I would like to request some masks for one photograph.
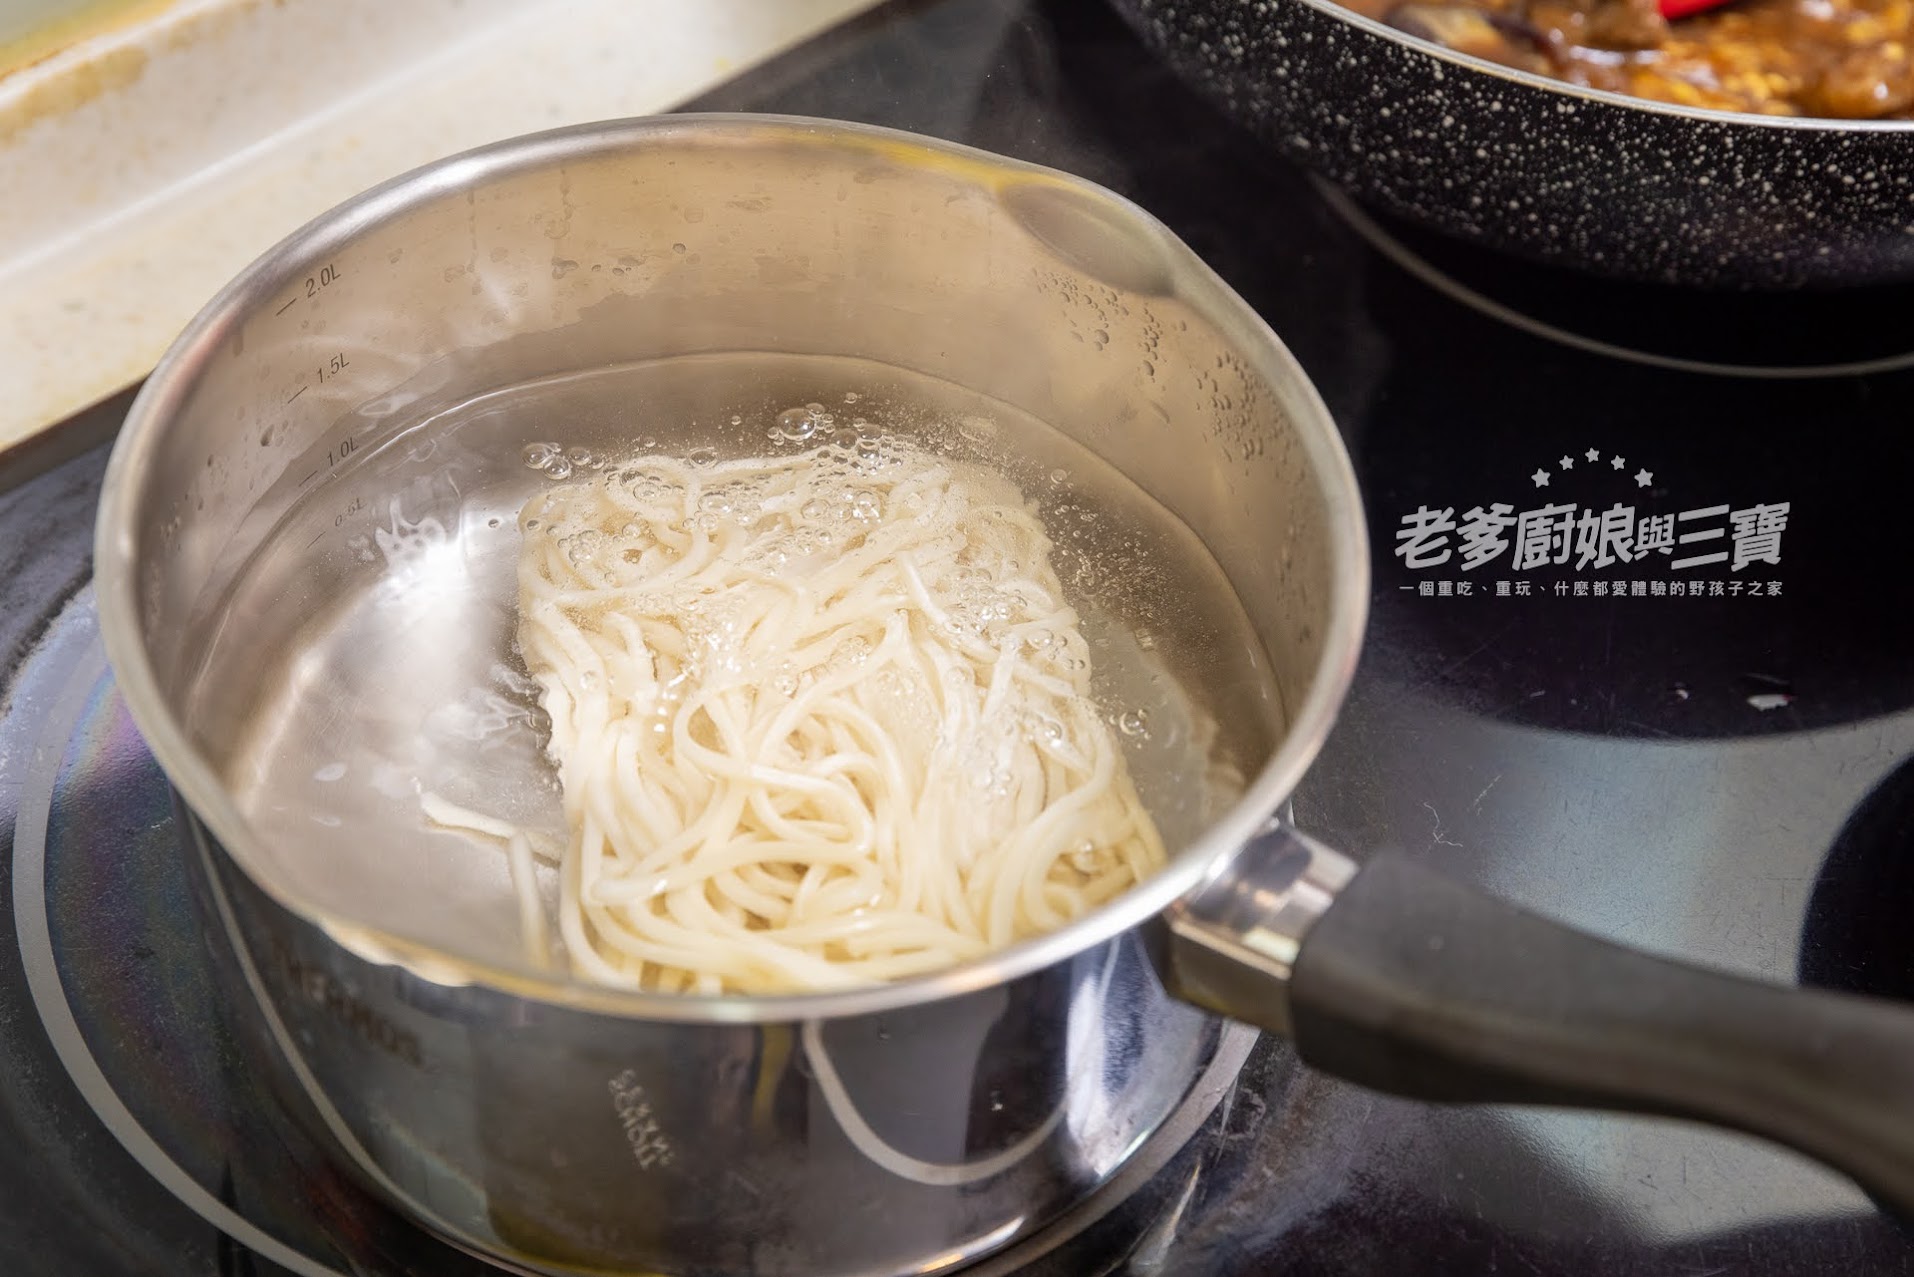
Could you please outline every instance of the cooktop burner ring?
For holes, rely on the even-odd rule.
[[[1674,372],[1770,381],[1805,381],[1886,374],[1914,368],[1914,350],[1855,361],[1793,365],[1744,364],[1663,354],[1589,336],[1529,315],[1467,284],[1411,247],[1340,189],[1317,175],[1308,178],[1328,207],[1374,250],[1429,287],[1481,314],[1530,335],[1586,353]],[[1724,304],[1733,304],[1733,296],[1723,296]]]
[[[226,1236],[299,1277],[348,1277],[347,1268],[334,1267],[263,1227],[210,1189],[136,1114],[96,1053],[79,1019],[91,1010],[83,980],[64,970],[56,937],[55,902],[49,892],[50,850],[58,847],[55,814],[63,790],[88,789],[87,766],[111,767],[115,749],[100,747],[101,738],[118,735],[118,763],[127,763],[127,747],[140,748],[120,703],[101,644],[89,589],[71,604],[67,623],[55,629],[55,648],[38,655],[50,665],[43,685],[58,687],[41,724],[20,793],[12,869],[14,922],[29,992],[59,1061],[94,1114],[141,1168],[187,1208]],[[965,1277],[1008,1277],[1060,1252],[1163,1175],[1161,1201],[1136,1232],[1140,1238],[1174,1227],[1194,1195],[1203,1167],[1198,1135],[1222,1114],[1261,1035],[1248,1025],[1224,1024],[1214,1054],[1179,1106],[1109,1181],[1040,1231],[964,1269]],[[170,794],[148,756],[143,780]],[[1197,1153],[1197,1160],[1172,1167],[1185,1152]],[[119,732],[104,732],[100,724],[118,722]]]
[[[301,1277],[346,1277],[260,1229],[221,1201],[184,1170],[140,1124],[108,1080],[84,1038],[57,967],[47,905],[44,871],[54,789],[65,756],[62,746],[102,679],[110,676],[90,608],[85,631],[89,642],[72,658],[61,693],[48,714],[34,761],[25,779],[17,821],[11,871],[14,918],[21,960],[35,1008],[63,1067],[96,1116],[141,1168],[196,1214],[240,1244]]]

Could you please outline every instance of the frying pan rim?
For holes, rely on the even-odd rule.
[[[1474,55],[1463,54],[1340,6],[1333,0],[1280,0],[1305,5],[1326,16],[1408,50],[1467,71],[1477,72],[1547,93],[1648,114],[1671,116],[1718,125],[1736,125],[1812,132],[1893,134],[1914,131],[1914,120],[1851,120],[1813,116],[1776,116],[1750,112],[1684,106],[1576,84],[1505,66]]]

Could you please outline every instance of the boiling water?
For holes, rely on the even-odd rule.
[[[498,845],[431,826],[420,808],[426,794],[563,840],[563,821],[534,687],[515,650],[519,511],[540,490],[653,450],[695,461],[807,451],[828,444],[874,461],[898,438],[998,469],[1033,502],[1054,544],[1053,561],[1091,645],[1095,698],[1126,752],[1131,774],[1172,855],[1212,820],[1273,747],[1283,723],[1264,654],[1222,572],[1192,533],[1128,479],[1056,430],[1014,410],[946,384],[859,361],[748,355],[682,359],[603,370],[509,388],[382,431],[295,508],[254,555],[230,592],[190,717],[203,744],[238,742],[222,761],[239,805],[298,889],[339,915],[495,966],[522,966],[515,897]],[[221,660],[228,644],[290,653],[267,686],[236,688],[213,672],[261,662]],[[854,484],[845,490],[847,517],[855,518]]]

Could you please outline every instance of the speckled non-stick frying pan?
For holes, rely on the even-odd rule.
[[[1914,122],[1794,119],[1687,109],[1568,85],[1455,53],[1339,8],[1332,0],[1112,0],[1128,21],[1175,69],[1271,144],[1372,205],[1471,241],[1552,263],[1613,276],[1705,287],[1845,286],[1914,279]]]

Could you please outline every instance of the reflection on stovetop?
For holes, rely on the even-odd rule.
[[[1914,367],[1914,284],[1817,291],[1721,292],[1600,278],[1508,256],[1364,207],[1337,192],[1328,196],[1343,217],[1382,254],[1448,296],[1519,327],[1625,361],[1768,380],[1837,376]]]
[[[908,0],[885,6],[692,105],[854,118],[936,134],[1068,169],[1129,195],[1165,221],[1271,321],[1314,378],[1351,444],[1370,511],[1376,577],[1368,646],[1345,714],[1295,806],[1304,826],[1350,850],[1402,846],[1532,907],[1626,942],[1743,972],[1905,995],[1907,784],[1898,770],[1914,751],[1914,664],[1903,655],[1898,517],[1914,441],[1903,420],[1914,374],[1767,380],[1686,373],[1596,355],[1470,307],[1377,249],[1303,174],[1273,159],[1156,65],[1103,6],[1078,0]],[[1237,1092],[1082,1271],[1156,1273],[1766,1273],[1826,1277],[1914,1271],[1914,1245],[1843,1180],[1769,1146],[1676,1123],[1500,1109],[1437,1108],[1378,1097],[1308,1074],[1275,1047],[1257,1053]],[[139,1169],[92,1117],[35,1020],[23,974],[0,971],[0,1272],[287,1272],[232,1245]],[[1675,569],[1656,567],[1415,569],[1393,552],[1406,515],[1502,502],[1518,513],[1551,501],[1676,511],[1787,502],[1779,559],[1739,575],[1781,585],[1777,593],[1668,593]],[[1699,357],[1819,362],[1881,357],[1911,332],[1905,306],[1867,333],[1838,328],[1838,300],[1660,298],[1647,318],[1640,298],[1544,276],[1388,227],[1449,278],[1541,321]],[[0,667],[10,700],[0,744],[0,814],[9,829],[50,693],[18,682],[22,661],[62,640],[52,619],[83,584],[101,458],[91,455],[0,498]],[[173,901],[156,902],[104,954],[134,989],[184,921]],[[250,1201],[230,1182],[225,1205],[291,1237],[313,1218]],[[195,1173],[220,1189],[218,1158],[204,1154]],[[167,1066],[155,1009],[153,1059]],[[1541,587],[1499,596],[1495,581]]]
[[[1908,944],[1907,919],[1914,914],[1914,759],[1908,759],[1881,781],[1852,813],[1835,840],[1815,882],[1804,926],[1800,971],[1802,982],[1854,993],[1914,1000],[1914,945]]]

